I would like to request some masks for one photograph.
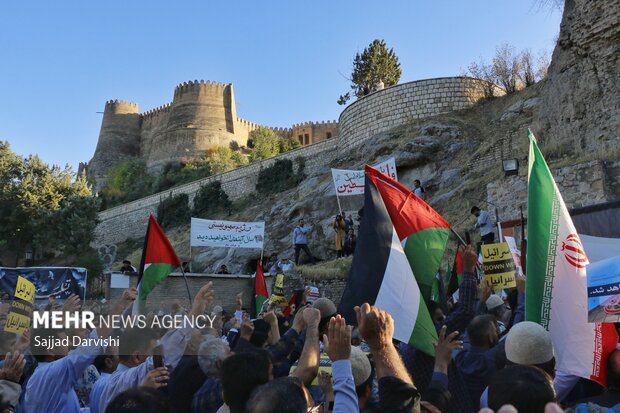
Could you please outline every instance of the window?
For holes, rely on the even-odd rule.
[[[308,145],[310,143],[309,134],[305,134],[304,136],[305,144]]]
[[[298,139],[299,143],[303,145],[304,144],[303,135],[298,135]]]
[[[330,139],[332,137],[332,133],[331,132],[327,132],[326,135],[326,139]]]

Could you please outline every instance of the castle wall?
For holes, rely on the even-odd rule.
[[[168,162],[176,162],[203,157],[207,150],[222,146],[228,146],[235,138],[236,117],[232,84],[224,84],[206,81],[190,81],[177,86],[175,90],[173,101],[170,106],[167,121],[165,127],[155,128],[150,132],[145,130],[143,148],[149,152],[142,152],[142,157],[146,159],[148,170],[155,171],[160,169]]]
[[[329,122],[307,122],[294,125],[292,129],[292,138],[300,142],[300,144],[305,145],[316,143],[338,136],[339,128],[337,122],[333,121]]]
[[[100,212],[99,217],[100,222],[95,231],[97,245],[121,242],[128,238],[144,237],[149,214],[156,215],[158,204],[171,195],[188,194],[191,202],[200,188],[206,184],[218,180],[222,183],[222,188],[228,195],[231,200],[237,200],[254,192],[260,170],[270,166],[278,159],[287,159],[294,160],[298,157],[302,157],[306,160],[305,167],[306,173],[310,174],[315,172],[334,159],[337,139],[331,139],[326,141],[293,150],[269,159],[258,162],[218,175],[209,177],[183,185],[125,204]]]
[[[140,155],[140,117],[138,103],[114,100],[106,102],[98,141],[94,156],[88,165],[89,176],[95,183],[94,187],[96,191],[100,190],[107,178],[109,170],[119,161]]]
[[[415,120],[470,107],[484,97],[487,83],[481,80],[467,77],[449,77],[416,81],[397,85],[378,91],[359,99],[347,107],[341,114],[339,120],[339,139],[343,148],[352,147],[359,145],[370,138],[395,127]],[[498,86],[495,91],[496,96],[505,93]]]

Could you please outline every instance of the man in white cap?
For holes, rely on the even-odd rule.
[[[502,320],[506,310],[504,300],[499,296],[493,293],[485,302],[487,310],[487,314],[492,315],[495,319],[497,325],[499,329],[499,336],[502,337],[506,332],[506,327]]]
[[[539,324],[529,321],[523,321],[513,326],[508,333],[505,340],[505,349],[507,365],[513,365],[532,366],[537,367],[544,371],[551,377],[555,378],[555,360],[553,346],[550,333]],[[482,394],[480,402],[482,407],[487,407],[488,389]]]
[[[555,375],[555,360],[553,346],[550,333],[539,324],[529,321],[524,321],[513,326],[506,337],[505,350],[508,364],[532,366],[540,368],[552,377]]]

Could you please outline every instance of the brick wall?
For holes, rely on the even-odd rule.
[[[244,292],[244,307],[250,308],[253,294],[254,279],[247,275],[188,274],[187,279],[192,298],[202,286],[209,282],[213,282],[216,296],[214,305],[220,305],[227,311],[232,313],[235,309],[236,295],[240,292]],[[147,309],[156,311],[160,310],[169,311],[171,304],[178,300],[182,300],[188,296],[185,283],[181,275],[173,273],[152,291],[147,302]],[[295,289],[303,289],[306,285],[318,287],[321,295],[331,299],[338,305],[347,281],[343,279],[329,279],[318,281],[307,280],[295,274],[285,276],[285,296],[289,298]],[[107,298],[112,299],[118,299],[122,293],[123,289],[109,289],[109,280]],[[135,287],[137,280],[137,276],[130,276],[130,286]],[[274,277],[267,277],[266,281],[270,292]]]
[[[484,97],[487,83],[482,80],[464,77],[453,77],[423,80],[401,84],[378,91],[359,99],[344,110],[341,114],[339,120],[339,139],[345,148],[357,146],[373,136],[409,122],[415,120],[470,107]],[[505,92],[496,86],[494,94],[500,95]]]

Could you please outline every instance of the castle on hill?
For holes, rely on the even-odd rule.
[[[172,102],[140,114],[138,103],[115,100],[106,102],[103,118],[95,154],[88,164],[81,164],[79,169],[85,169],[90,180],[95,183],[95,189],[99,190],[104,186],[110,169],[123,160],[133,158],[142,158],[151,172],[161,170],[166,163],[187,161],[204,158],[206,151],[219,147],[232,147],[246,146],[250,132],[262,126],[237,117],[233,85],[201,80],[181,83],[175,89]],[[308,122],[294,125],[290,128],[280,128],[268,127],[281,137],[298,140],[303,146],[323,141],[337,136],[339,131],[338,121],[328,122]]]

